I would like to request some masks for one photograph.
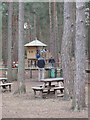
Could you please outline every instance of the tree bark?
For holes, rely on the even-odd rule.
[[[15,42],[13,48],[13,52],[15,53],[13,53],[15,56],[15,62],[19,61],[18,60],[18,17],[16,15],[15,20],[15,30],[16,28],[15,35]]]
[[[75,64],[76,68],[74,83],[74,91],[73,102],[72,107],[76,110],[83,109],[81,108],[85,107],[85,78],[86,80],[85,73],[85,45],[86,37],[85,22],[85,3],[83,2],[76,2],[76,30],[75,45],[76,45],[75,49],[76,65]]]
[[[0,64],[1,66],[2,58],[2,2],[0,2]]]
[[[65,2],[64,5],[64,29],[62,43],[61,49],[62,63],[63,74],[64,80],[65,93],[64,98],[67,99],[71,98],[72,97],[73,83],[74,75],[72,74],[73,70],[71,62],[72,50],[72,42],[74,38],[75,30],[74,32],[75,26],[74,27],[75,23],[75,20],[74,15],[72,11],[74,11],[73,8],[73,3],[71,2]]]
[[[40,22],[40,15],[38,15],[38,19],[37,26],[37,33],[36,31],[37,34],[36,35],[38,40],[41,40],[41,35],[40,31],[41,33]]]
[[[17,38],[18,34],[18,18],[16,14],[15,16],[15,10],[13,6],[13,13],[12,20],[13,18],[12,22],[13,34],[13,45],[12,49],[13,47],[12,56],[12,61],[13,61],[17,62],[18,60],[18,36]]]
[[[25,93],[26,92],[25,81],[25,67],[24,63],[25,65],[24,60],[24,2],[19,2],[19,29],[18,27],[19,34],[18,49],[18,63],[19,61],[18,70],[18,90],[14,93],[20,93],[18,94]]]
[[[88,24],[89,22],[88,29],[88,56],[89,66],[88,66],[90,70],[90,1],[88,4],[89,12],[88,10],[89,15]]]
[[[49,0],[49,16],[50,28],[50,33],[49,44],[50,47],[49,50],[53,55],[53,40],[52,36],[53,38],[52,33],[52,21],[51,8],[51,2]]]
[[[53,3],[53,32],[54,46],[54,52],[53,50],[54,54],[54,57],[56,62],[55,63],[59,62],[58,61],[58,51],[59,53],[58,48],[59,48],[58,43],[58,26],[57,13],[57,5],[55,1]]]
[[[8,65],[7,63],[8,70],[7,79],[8,77],[8,82],[11,82],[12,80],[12,15],[13,7],[13,3],[11,2],[9,2],[8,11],[8,63],[7,61]]]
[[[59,51],[61,54],[61,47],[63,34],[63,19],[64,21],[63,14],[63,7],[64,3],[62,2],[60,2],[60,24],[59,28],[60,30],[60,37],[59,44],[60,42],[59,47]]]
[[[27,33],[27,42],[31,42],[31,34],[30,23],[30,19],[28,17],[27,22],[28,26]]]
[[[34,38],[35,40],[37,36],[36,35],[36,14],[34,14]],[[35,13],[35,10],[34,11]]]
[[[4,16],[2,16],[2,41],[3,39],[2,44],[2,51],[3,55],[2,53],[3,62],[5,66],[6,68],[7,66],[7,61],[8,51],[7,47],[8,49],[8,42],[7,37],[8,39],[8,32],[7,34],[8,29],[7,22],[7,16],[6,15],[7,11],[6,10],[4,14],[3,12]],[[4,46],[4,47],[3,48],[3,46]]]

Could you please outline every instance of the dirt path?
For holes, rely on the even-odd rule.
[[[33,86],[35,86],[40,84],[42,83],[38,82],[36,78],[31,79],[30,80],[28,76],[27,79],[25,81],[26,85],[27,93],[23,95],[13,95],[14,90],[15,91],[17,84],[17,83],[15,80],[13,83],[12,90],[11,94],[10,92],[6,92],[2,94],[2,98],[3,102],[2,107],[3,105],[2,113],[2,117],[5,118],[87,118],[88,116],[88,109],[86,108],[87,109],[80,111],[82,112],[73,111],[69,108],[71,108],[71,101],[65,101],[60,98],[56,99],[53,97],[55,96],[49,97],[46,99],[34,98],[33,92],[31,88]],[[87,87],[86,88],[87,90]]]

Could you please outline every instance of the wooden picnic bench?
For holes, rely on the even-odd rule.
[[[64,84],[64,80],[61,76],[60,78],[50,78],[42,79],[39,81],[44,82],[45,86],[48,82],[48,84],[50,88],[52,84],[56,82],[58,85],[59,87],[59,83],[60,83]]]
[[[3,83],[7,82],[7,78],[2,77],[1,79],[0,77],[0,82]]]
[[[90,69],[88,69],[84,71],[88,72],[86,73],[90,73]]]
[[[0,86],[1,87],[6,90],[7,90],[7,86],[9,89],[8,89],[11,93],[11,87],[12,83],[1,83]]]
[[[1,81],[0,86],[0,87],[4,89],[4,90],[9,90],[11,93],[11,87],[12,83],[8,83],[7,80],[7,78],[0,78],[0,83]],[[9,89],[7,89],[7,88],[8,88]]]
[[[59,87],[54,87],[50,89],[54,89],[55,97],[56,99],[58,96],[58,92],[56,91],[60,90],[62,97],[64,94],[64,87],[58,86]]]
[[[44,87],[42,86],[47,87],[50,85],[48,84],[42,84],[37,86],[38,87]],[[52,83],[51,86],[52,87],[58,86],[58,84],[54,83]]]
[[[57,97],[58,93],[57,95],[58,91],[59,90],[62,95],[64,92],[64,87],[62,86],[58,86],[60,85],[53,82],[58,82],[56,83],[60,82],[64,82],[63,79],[64,78],[49,78],[47,79],[41,79],[41,82],[44,82],[44,84],[36,86],[37,87],[32,87],[33,91],[34,89],[34,94],[36,98],[36,91],[39,91],[40,93],[41,99],[43,95],[43,93],[47,92],[45,93],[49,94],[50,92],[54,92],[56,99]],[[47,83],[48,83],[48,84],[47,85]],[[45,90],[46,90],[46,91],[45,92]]]
[[[36,87],[32,87],[32,88],[34,91],[34,95],[35,97],[39,97],[42,98],[43,97],[43,93],[46,93],[48,89],[48,88],[37,86]],[[35,93],[38,93],[35,91],[39,91],[39,96]]]
[[[37,97],[37,96],[36,92],[37,94],[36,90],[37,91],[41,92],[38,94],[41,96],[38,96],[42,98],[43,97],[43,93],[48,93],[49,88],[47,87],[43,88],[45,87],[41,87],[37,86],[38,87],[32,87],[32,88],[34,91],[34,96]],[[58,91],[59,89],[62,97],[64,94],[64,87],[53,87],[49,90],[54,91],[55,95],[55,98],[59,97],[58,96]]]

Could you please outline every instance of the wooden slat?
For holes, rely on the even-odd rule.
[[[0,80],[7,80],[7,78],[0,78]]]
[[[63,81],[65,79],[61,78],[48,78],[46,79],[41,79],[41,82],[54,82]]]
[[[4,83],[2,84],[1,82],[0,86],[5,86],[13,84],[11,83]]]

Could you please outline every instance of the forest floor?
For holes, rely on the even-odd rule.
[[[86,108],[83,110],[79,111],[75,111],[71,110],[72,101],[67,101],[63,100],[63,98],[58,97],[57,99],[52,95],[42,99],[38,98],[34,98],[34,93],[31,87],[36,86],[42,84],[37,79],[37,74],[36,72],[32,73],[34,74],[32,79],[30,78],[28,73],[27,71],[25,78],[26,90],[27,90],[26,94],[19,95],[17,94],[13,94],[15,91],[17,87],[17,81],[13,81],[12,90],[12,92],[8,92],[8,91],[2,93],[2,118],[88,118],[88,108]],[[86,83],[86,103],[88,107],[88,86]],[[0,108],[1,110],[1,106]]]

